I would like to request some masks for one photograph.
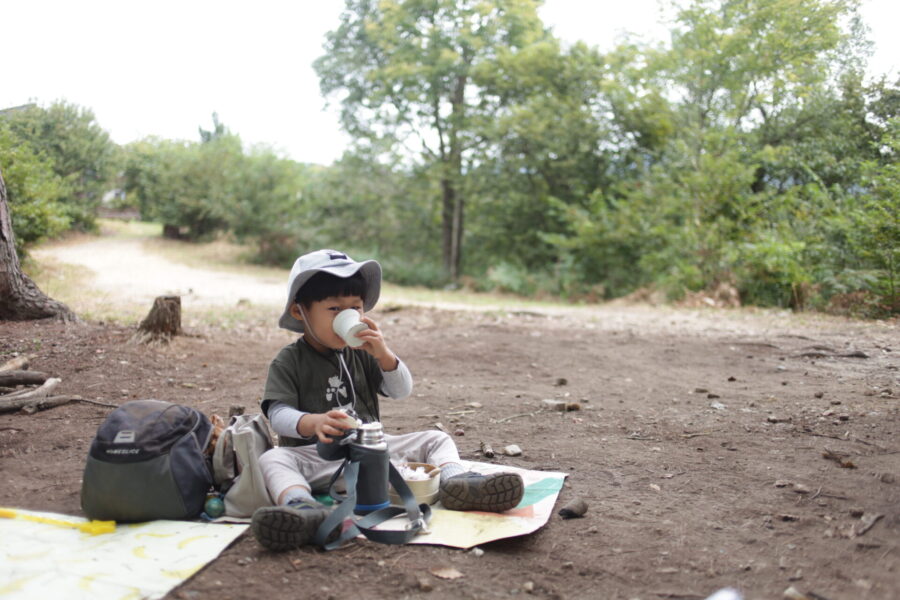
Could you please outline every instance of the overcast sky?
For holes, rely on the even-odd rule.
[[[246,143],[266,143],[299,161],[327,164],[340,156],[348,140],[339,130],[335,109],[326,110],[311,62],[321,55],[325,32],[336,27],[343,0],[263,0],[236,2],[225,0],[8,0],[0,10],[3,25],[0,42],[0,108],[36,101],[43,106],[61,99],[92,109],[100,123],[119,144],[154,135],[165,138],[196,140],[198,126],[210,127],[213,112]],[[666,31],[659,23],[658,0],[546,0],[540,15],[563,41],[583,40],[607,50],[623,31],[653,39],[661,39]],[[863,0],[863,15],[877,48],[869,69],[876,73],[898,73],[900,0]]]

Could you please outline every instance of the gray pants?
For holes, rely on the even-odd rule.
[[[265,452],[258,460],[268,491],[276,503],[280,502],[282,494],[291,487],[299,486],[316,493],[326,492],[330,479],[343,461],[327,461],[318,456],[315,444],[297,447],[276,447]],[[392,463],[419,462],[440,466],[450,463],[458,463],[460,459],[455,444],[450,436],[440,431],[430,430],[398,435],[384,434]]]

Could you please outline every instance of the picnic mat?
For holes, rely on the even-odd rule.
[[[16,518],[0,518],[0,599],[51,598],[106,600],[139,600],[161,598],[214,559],[246,529],[247,525],[221,524],[214,525],[198,522],[160,520],[133,524],[117,524],[114,532],[94,535],[73,528]],[[14,509],[17,514],[78,524],[87,523],[86,519],[65,515]]]
[[[160,520],[133,524],[117,524],[113,533],[92,535],[74,528],[16,518],[0,518],[0,599],[63,598],[70,600],[138,600],[160,598],[212,561],[248,527],[244,524],[210,524],[201,522]],[[522,475],[525,485],[525,495],[517,507],[502,514],[450,511],[434,505],[428,533],[417,537],[409,543],[468,548],[503,538],[529,534],[547,523],[565,478],[565,473],[538,471],[473,462],[463,465],[477,472],[513,471]],[[86,523],[87,519],[59,514],[13,509],[17,514],[77,524]],[[384,524],[379,528],[402,529],[407,523],[399,517]]]
[[[565,479],[566,473],[538,471],[485,463],[460,461],[468,469],[485,474],[502,471],[519,473],[523,478],[525,486],[525,495],[517,507],[503,513],[467,512],[444,510],[439,503],[432,506],[433,513],[429,526],[430,533],[417,536],[408,543],[440,545],[466,549],[495,540],[532,533],[547,523]],[[398,517],[380,526],[379,529],[403,529],[406,523],[403,517]]]

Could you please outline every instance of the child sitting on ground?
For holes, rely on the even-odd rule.
[[[260,466],[268,490],[277,505],[256,510],[250,526],[258,542],[272,550],[285,550],[308,544],[329,511],[311,495],[326,488],[341,462],[322,459],[316,451],[316,441],[330,443],[355,425],[348,424],[348,414],[365,423],[380,420],[378,393],[398,400],[408,397],[412,389],[412,378],[406,365],[390,350],[378,325],[364,314],[375,306],[380,294],[381,266],[375,261],[356,262],[342,252],[320,250],[298,257],[289,276],[287,303],[278,326],[304,334],[294,343],[283,348],[270,364],[261,407],[279,438],[279,446],[261,455]],[[393,462],[417,462],[435,464],[441,468],[439,500],[445,509],[501,512],[516,507],[525,492],[521,476],[512,473],[478,474],[463,469],[453,439],[442,431],[423,431],[399,435],[384,435]],[[363,344],[353,349],[331,328],[335,316],[345,309],[356,309],[368,328],[355,335]]]

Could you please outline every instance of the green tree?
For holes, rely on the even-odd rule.
[[[328,96],[342,94],[342,125],[355,137],[374,145],[385,139],[404,147],[439,181],[442,229],[442,256],[447,275],[454,281],[460,275],[464,222],[466,162],[470,162],[479,143],[473,123],[482,108],[472,74],[494,62],[502,48],[514,51],[538,41],[546,35],[536,12],[536,0],[347,0],[339,28],[327,34],[326,53],[315,62],[323,93]]]
[[[186,192],[182,189],[183,179],[179,174],[189,159],[190,144],[155,138],[148,138],[123,146],[123,177],[127,203],[137,207],[143,220],[164,222],[162,206],[172,202]]]
[[[467,231],[467,270],[474,274],[487,273],[489,284],[519,292],[577,293],[580,286],[568,255],[546,240],[547,236],[565,231],[567,226],[559,211],[570,205],[584,206],[593,190],[611,185],[608,104],[602,93],[604,66],[601,54],[581,43],[564,50],[556,39],[548,37],[516,51],[501,49],[495,61],[473,74],[480,93],[482,110],[476,123],[481,145],[477,161],[471,166],[464,190],[470,204],[471,221]]]
[[[23,256],[27,246],[48,237],[55,236],[69,227],[69,219],[64,206],[60,201],[67,194],[67,188],[63,180],[55,174],[49,160],[34,151],[28,142],[20,139],[14,134],[6,123],[0,120],[0,169],[4,173],[11,219],[18,255]]]
[[[610,288],[618,293],[651,283],[661,284],[676,294],[726,281],[738,284],[748,300],[800,305],[805,287],[815,278],[811,257],[823,233],[812,229],[813,222],[839,206],[841,195],[857,181],[858,164],[867,147],[864,111],[848,68],[855,63],[835,55],[853,36],[840,28],[842,20],[853,16],[856,2],[849,0],[696,0],[679,6],[669,47],[646,48],[625,44],[607,57],[608,75],[605,91],[612,109],[618,183],[595,195],[589,211],[571,210],[566,214],[574,235],[551,238],[576,256],[586,277],[609,277]],[[575,220],[595,219],[590,225]],[[598,256],[609,262],[596,265]]]
[[[439,260],[440,252],[440,215],[431,199],[437,191],[435,182],[418,168],[405,166],[399,161],[389,161],[366,151],[346,154],[330,167],[317,169],[303,193],[301,238],[305,247],[316,246],[347,248],[353,255],[378,257],[395,283],[436,285],[446,280]]]
[[[861,196],[859,204],[851,215],[855,233],[853,241],[860,255],[870,268],[874,269],[876,279],[873,286],[883,300],[883,311],[896,313],[900,311],[900,117],[895,117],[890,122],[879,147],[883,159],[866,161],[863,165],[863,171],[866,193]]]
[[[303,190],[311,176],[307,166],[279,156],[266,148],[257,148],[244,155],[237,161],[232,180],[234,187],[230,196],[226,217],[228,229],[240,241],[251,241],[256,247],[255,260],[270,264],[289,264],[298,254],[298,241],[310,226],[307,212],[303,202]]]
[[[124,186],[133,203],[140,207],[142,218],[160,221],[164,226],[164,234],[170,237],[183,237],[189,240],[203,239],[228,229],[230,213],[237,204],[237,197],[244,156],[240,138],[229,132],[214,118],[216,133],[204,137],[206,141],[199,143],[181,142],[151,138],[129,145],[125,150]]]
[[[65,207],[71,226],[85,230],[93,229],[97,209],[116,169],[116,146],[97,122],[92,111],[64,101],[58,101],[45,108],[34,106],[6,115],[6,122],[17,137],[28,142],[35,151],[50,159],[53,169],[67,184],[66,194],[59,200]]]

